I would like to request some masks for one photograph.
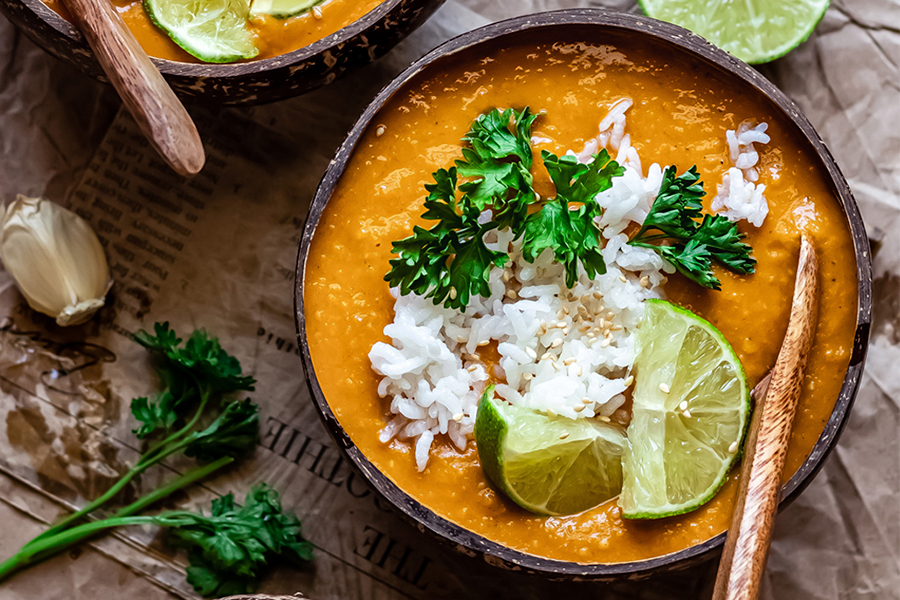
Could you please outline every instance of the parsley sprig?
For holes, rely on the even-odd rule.
[[[433,174],[434,182],[425,186],[428,192],[423,219],[438,222],[430,229],[414,226],[413,235],[393,243],[393,252],[399,256],[390,261],[391,269],[384,279],[403,294],[414,293],[463,311],[473,295],[490,296],[489,277],[491,267],[504,267],[509,259],[507,253],[490,250],[483,241],[484,235],[494,229],[511,229],[515,239],[522,239],[523,256],[531,263],[547,248],[565,265],[569,286],[575,282],[579,262],[591,276],[605,271],[598,231],[592,220],[603,212],[594,199],[597,193],[610,187],[612,178],[622,174],[623,169],[603,151],[585,166],[570,156],[559,157],[545,151],[541,158],[557,187],[557,197],[540,202],[533,188],[531,128],[536,116],[526,108],[520,112],[493,110],[477,118],[463,141],[469,144],[453,169],[440,169]],[[490,209],[490,219],[482,217],[485,209]],[[467,180],[458,184],[458,177],[463,177]]]
[[[665,169],[660,190],[640,230],[628,243],[634,246],[643,247],[655,250],[681,273],[702,286],[717,290],[721,289],[721,283],[712,270],[712,262],[716,263],[742,274],[754,273],[756,261],[750,255],[752,248],[741,240],[746,237],[739,232],[736,225],[723,216],[704,214],[701,199],[704,193],[701,181],[695,166],[676,178],[676,168],[672,166]],[[654,242],[666,241],[665,246]]]
[[[241,363],[222,348],[218,340],[202,330],[193,332],[185,344],[166,323],[156,323],[152,334],[141,330],[134,337],[157,361],[157,370],[163,389],[156,396],[135,398],[130,409],[141,425],[133,431],[146,446],[134,466],[101,496],[54,525],[24,545],[17,554],[0,564],[0,581],[20,569],[54,555],[104,529],[121,525],[149,523],[169,527],[183,544],[191,545],[189,581],[203,595],[237,593],[249,590],[266,558],[272,553],[298,558],[309,558],[308,544],[300,536],[299,522],[294,517],[281,514],[275,493],[267,488],[253,489],[243,509],[236,509],[231,495],[214,502],[213,516],[208,518],[181,511],[148,518],[134,515],[176,491],[206,477],[254,451],[259,438],[258,406],[249,399],[235,400],[229,394],[254,390],[255,379],[242,374]],[[181,454],[197,459],[198,464],[170,482],[114,512],[111,516],[87,523],[82,522],[100,509],[106,507],[135,477],[172,456]]]
[[[166,528],[172,544],[186,549],[188,554],[187,580],[202,597],[216,597],[247,593],[254,590],[263,569],[276,558],[297,564],[312,559],[312,544],[302,537],[300,521],[292,514],[282,512],[277,492],[263,483],[250,490],[243,506],[236,506],[232,493],[213,500],[210,516],[183,510],[165,512],[150,516],[118,514],[112,517],[82,524],[36,540],[22,549],[15,557],[22,565],[35,563],[111,528],[140,525],[152,525]]]
[[[436,222],[429,230],[415,225],[413,235],[393,243],[394,258],[385,279],[403,295],[412,293],[432,299],[434,303],[464,311],[472,296],[490,296],[490,269],[508,264],[508,254],[487,248],[483,236],[494,229],[509,229],[521,244],[522,256],[530,263],[548,249],[565,268],[567,287],[574,286],[581,266],[590,278],[606,272],[599,227],[595,224],[603,212],[595,197],[612,186],[613,178],[623,175],[625,169],[602,150],[584,165],[573,156],[558,156],[543,150],[540,157],[556,188],[556,197],[541,200],[533,188],[533,155],[531,147],[531,127],[536,117],[527,107],[520,112],[495,109],[478,117],[464,138],[463,159],[455,161],[457,166],[433,172],[434,183],[428,184],[423,219]],[[674,165],[665,169],[660,191],[640,231],[628,243],[653,249],[690,279],[706,287],[720,290],[721,284],[711,268],[714,262],[743,274],[753,273],[755,262],[736,225],[723,217],[704,214],[701,199],[705,195],[695,166],[677,178]]]
[[[532,263],[545,249],[550,249],[566,269],[566,285],[572,288],[578,276],[577,264],[581,263],[590,278],[606,272],[606,265],[601,253],[600,231],[593,220],[602,215],[602,209],[595,199],[597,194],[611,187],[613,177],[621,176],[625,169],[609,158],[605,148],[587,164],[580,164],[574,156],[559,157],[547,151],[542,151],[542,159],[556,187],[557,197],[542,206],[541,210],[531,214],[526,219],[522,246],[523,258]]]

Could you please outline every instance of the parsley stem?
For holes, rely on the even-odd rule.
[[[173,441],[182,437],[193,428],[203,413],[211,394],[206,386],[202,386],[196,378],[192,376],[197,386],[201,391],[201,398],[198,406],[194,413],[193,418],[180,429],[159,442],[151,446],[142,456],[138,464],[148,460],[153,460],[152,464],[159,461],[155,460],[153,455],[157,452],[164,448]]]
[[[132,515],[151,505],[174,492],[206,477],[212,473],[234,462],[234,457],[226,456],[206,465],[191,470],[173,480],[164,486],[149,493],[132,503],[122,508],[111,517],[83,524],[66,529],[61,529],[62,523],[36,537],[22,547],[18,553],[0,565],[0,582],[18,570],[31,564],[45,560],[94,535],[107,528],[128,524],[139,524],[135,519],[149,519],[148,523],[159,523],[159,517],[133,517]],[[125,522],[126,517],[131,520]]]

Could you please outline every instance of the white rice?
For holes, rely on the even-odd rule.
[[[756,227],[761,226],[768,212],[768,205],[764,195],[765,185],[756,183],[759,176],[757,167],[759,156],[754,143],[767,144],[771,139],[766,133],[767,123],[755,125],[752,121],[746,120],[741,123],[736,131],[730,130],[725,133],[733,166],[724,174],[722,183],[717,187],[717,194],[713,199],[711,206],[713,211],[726,217],[731,221],[746,220]]]
[[[520,245],[508,230],[493,231],[484,236],[487,247],[510,254],[511,262],[504,268],[494,268],[489,275],[491,297],[473,297],[463,313],[412,294],[400,297],[397,289],[390,290],[396,299],[394,321],[383,330],[393,343],[376,342],[369,354],[373,369],[383,377],[377,390],[382,397],[391,397],[390,411],[394,416],[379,435],[384,444],[395,438],[415,440],[415,460],[420,472],[426,467],[435,435],[445,435],[462,451],[473,433],[478,401],[490,378],[506,382],[496,385],[496,393],[513,404],[572,419],[614,415],[623,404],[634,357],[634,332],[642,316],[644,299],[665,297],[662,287],[674,268],[649,249],[629,246],[625,228],[643,223],[660,188],[663,168],[653,163],[643,175],[640,159],[625,132],[626,112],[633,102],[626,98],[611,105],[596,137],[588,141],[581,153],[569,152],[585,163],[603,147],[626,169],[623,176],[614,178],[612,187],[595,198],[605,211],[597,222],[605,242],[602,252],[608,271],[590,280],[579,265],[579,277],[573,289],[566,288],[564,267],[547,250],[532,263],[523,260]],[[738,133],[737,159],[752,170],[756,162],[741,157],[753,150],[752,143],[767,141],[764,125]],[[500,358],[494,373],[489,374],[480,355],[482,348],[495,342]],[[736,168],[742,184],[743,172]]]

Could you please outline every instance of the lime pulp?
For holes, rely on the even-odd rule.
[[[650,17],[676,24],[690,30],[747,63],[756,64],[768,62],[783,56],[806,40],[820,21],[829,5],[829,0],[693,0],[638,0],[642,10]]]

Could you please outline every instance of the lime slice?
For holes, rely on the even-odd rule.
[[[648,16],[685,27],[747,63],[758,64],[771,61],[784,55],[807,39],[821,19],[829,5],[828,0],[639,0],[640,7]]]
[[[738,454],[746,429],[750,408],[749,388],[742,365],[729,344],[715,327],[695,314],[662,300],[648,300],[637,336],[636,383],[633,394],[632,420],[627,429],[629,448],[623,459],[623,490],[618,502],[626,519],[646,519],[670,516],[692,511],[711,499],[724,482]]]
[[[189,53],[205,62],[216,63],[225,63],[255,57],[258,53],[253,36],[247,26],[249,8],[247,0],[144,0],[145,9],[153,22],[162,29],[180,46]]]
[[[488,478],[518,504],[529,511],[546,515],[566,515],[582,512],[618,495],[622,484],[621,458],[627,444],[621,427],[585,418],[573,420],[563,417],[552,418],[527,408],[515,407],[493,397],[493,387],[488,387],[478,407],[474,432],[481,464]]]
[[[282,19],[301,14],[310,10],[316,6],[323,3],[325,0],[252,0],[250,12],[254,15],[268,15]]]

